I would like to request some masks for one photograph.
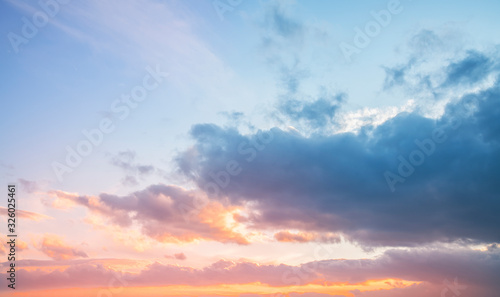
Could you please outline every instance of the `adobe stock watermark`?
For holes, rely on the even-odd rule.
[[[64,162],[53,161],[51,166],[59,182],[63,182],[64,175],[72,172],[82,163],[83,159],[91,154],[94,148],[100,146],[104,139],[105,135],[114,131],[116,127],[112,117],[103,117],[100,121],[97,127],[89,130],[82,130],[83,138],[74,146],[66,146],[66,156]],[[138,107],[138,104],[147,99],[149,93],[157,88],[169,74],[160,70],[160,65],[156,65],[155,70],[148,65],[145,69],[148,73],[142,78],[142,83],[133,87],[128,94],[122,94],[120,99],[116,99],[111,103],[110,108],[111,113],[119,119],[123,121],[127,118],[132,110]]]
[[[443,283],[445,286],[441,292],[440,296],[443,297],[451,297],[455,296],[456,297],[460,296],[463,290],[467,289],[467,286],[463,285],[459,285],[457,276],[456,278],[455,276],[454,282],[452,283],[447,279],[444,280]]]
[[[362,50],[369,46],[373,38],[377,37],[381,33],[382,29],[386,27],[391,23],[393,16],[400,14],[404,9],[399,0],[390,0],[387,4],[386,8],[379,11],[371,11],[370,13],[373,19],[369,21],[361,28],[357,26],[354,27],[355,34],[352,43],[342,42],[338,45],[346,61],[350,63],[352,60],[351,56],[354,54],[360,54]]]
[[[238,176],[244,169],[237,160],[231,159],[226,162],[224,169],[217,172],[210,172],[209,175],[212,181],[206,182],[202,188],[205,193],[210,196],[217,196],[220,194],[221,190],[227,188],[233,178]],[[272,130],[264,131],[259,130],[254,137],[248,141],[242,141],[238,146],[238,153],[240,156],[244,156],[247,163],[253,162],[258,155],[258,153],[264,150],[266,146],[272,142],[274,138],[274,134]],[[188,214],[194,211],[199,212],[205,207],[208,201],[201,199],[193,199],[193,206],[183,202],[179,207],[179,209],[182,213],[185,221],[189,220]]]
[[[218,16],[221,21],[224,21],[224,16],[227,12],[231,12],[243,2],[243,0],[214,0],[212,3],[214,9]]]
[[[21,45],[25,45],[38,34],[39,30],[44,27],[49,23],[50,19],[55,17],[60,11],[60,5],[68,4],[71,0],[41,0],[37,3],[41,8],[32,15],[31,20],[25,17],[20,18],[23,23],[20,30],[20,34],[11,31],[6,35],[10,43],[12,48],[16,54],[19,53]]]
[[[333,249],[331,245],[327,245],[323,243],[315,242],[314,243],[313,255],[305,258],[300,262],[307,263],[300,266],[290,266],[283,272],[281,276],[281,280],[284,286],[298,286],[305,285],[310,281],[312,276],[314,276],[324,263],[320,260],[327,258],[335,258],[337,255]],[[272,297],[285,297],[289,296],[289,292],[280,292],[269,295]]]
[[[389,170],[385,171],[383,175],[391,192],[395,192],[397,183],[404,183],[409,177],[415,173],[417,167],[422,165],[426,159],[434,154],[439,144],[442,144],[448,140],[448,132],[456,130],[462,125],[462,119],[471,114],[473,103],[470,102],[471,96],[463,99],[457,109],[458,113],[458,117],[452,117],[449,122],[433,129],[430,136],[422,140],[417,139],[413,140],[417,148],[410,152],[406,160],[401,154],[397,158],[399,162],[397,169],[397,173],[394,173]]]
[[[108,283],[108,287],[100,289],[97,295],[97,297],[112,297],[116,295],[121,293],[124,289],[124,287],[128,284],[125,280],[124,282],[122,275],[119,274],[115,272],[113,272],[113,276],[112,277],[109,281]],[[118,282],[120,286],[115,286]]]

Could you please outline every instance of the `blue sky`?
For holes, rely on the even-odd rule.
[[[313,93],[323,86],[346,93],[349,97],[346,108],[400,106],[409,98],[381,92],[384,76],[384,69],[406,59],[411,51],[406,44],[410,36],[423,29],[436,29],[458,49],[496,43],[496,1],[484,1],[478,4],[462,1],[444,1],[436,3],[401,1],[402,13],[393,16],[390,24],[359,54],[354,54],[352,64],[345,61],[338,45],[342,42],[352,43],[355,34],[354,27],[361,27],[373,19],[369,12],[387,8],[387,1],[360,1],[354,4],[318,1],[282,3],[279,9],[289,14],[302,30],[294,40],[280,40],[277,32],[272,32],[271,17],[266,11],[272,4],[247,1],[224,13],[224,20],[219,19],[212,2],[204,1],[194,4],[173,1],[164,4],[154,3],[128,15],[139,4],[124,4],[118,9],[111,4],[73,3],[61,6],[60,12],[27,43],[20,45],[20,52],[16,54],[7,39],[3,44],[3,79],[7,109],[24,111],[3,116],[6,125],[13,121],[19,122],[5,131],[7,138],[17,140],[4,148],[5,164],[17,164],[18,175],[35,180],[42,178],[55,181],[49,163],[64,156],[64,147],[79,141],[81,129],[89,129],[99,121],[115,99],[139,82],[146,66],[159,64],[171,74],[170,79],[157,90],[105,141],[97,154],[92,154],[79,171],[94,171],[103,160],[105,153],[125,149],[144,150],[148,147],[163,147],[139,155],[149,162],[162,158],[168,160],[169,154],[186,144],[185,136],[191,125],[200,122],[222,123],[225,119],[219,113],[236,111],[260,118],[262,109],[269,109],[284,92],[279,67],[302,73],[301,89],[302,93]],[[23,16],[30,18],[30,10],[39,8],[29,2],[7,2],[2,3],[5,16],[2,21],[5,35],[9,32],[21,33]],[[275,36],[280,41],[265,47],[262,35]],[[28,153],[35,145],[40,154]],[[265,119],[259,119],[259,126],[266,127]],[[175,34],[184,34],[182,40],[175,40]],[[160,10],[150,14],[156,4]],[[96,11],[89,15],[90,8]]]
[[[334,291],[343,296],[357,296],[367,280],[396,279],[411,297],[427,291],[440,292],[442,279],[456,277],[447,271],[432,271],[433,258],[444,257],[444,265],[468,266],[463,260],[468,256],[477,269],[484,269],[483,257],[496,259],[491,271],[498,271],[498,186],[494,185],[498,170],[498,75],[500,71],[498,1],[248,1],[64,1],[60,0],[24,1],[1,1],[0,77],[3,92],[1,125],[0,178],[4,184],[17,181],[21,191],[20,209],[34,214],[26,214],[24,260],[71,261],[81,258],[91,261],[135,259],[135,264],[122,264],[140,274],[176,264],[198,269],[223,266],[226,260],[245,265],[288,265],[298,270],[305,262],[332,261],[322,275],[299,290],[287,293],[325,293],[312,285],[320,279],[340,283],[345,280],[334,272],[341,259],[373,261],[375,272],[367,272],[351,291]],[[473,293],[490,295],[499,286],[458,272]],[[398,265],[413,265],[423,249],[429,263],[417,269],[423,273],[409,276]],[[128,276],[134,287],[181,285],[136,282],[135,276]],[[334,251],[318,257],[314,246],[320,242]],[[365,290],[385,289],[388,296],[399,293],[376,284]],[[389,273],[380,265],[386,260],[396,264]],[[85,134],[101,135],[93,145]],[[90,148],[88,155],[78,152],[78,146]],[[186,205],[198,213],[182,214]],[[256,282],[242,276],[244,285]],[[185,252],[187,260],[173,255]],[[67,162],[76,156],[75,167]],[[346,44],[354,52],[346,54]]]

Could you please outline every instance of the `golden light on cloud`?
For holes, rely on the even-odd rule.
[[[41,271],[48,273],[55,271],[63,272],[65,270],[75,265],[82,265],[86,264],[93,265],[100,265],[107,269],[124,272],[138,273],[152,263],[152,261],[148,260],[117,259],[111,258],[104,258],[102,259],[88,259],[64,260],[57,261],[47,260],[33,260],[23,263],[22,269],[28,271]]]
[[[63,210],[67,210],[75,206],[77,204],[72,200],[79,196],[77,193],[73,193],[57,190],[55,191],[51,191],[47,192],[47,196],[42,199],[42,201],[45,205],[50,206],[57,209]]]
[[[45,234],[39,243],[35,244],[35,247],[48,256],[56,260],[66,260],[78,258],[87,258],[88,256],[85,252],[64,242],[63,238],[59,236],[52,234]]]
[[[131,287],[120,287],[118,282],[111,288],[77,288],[53,290],[45,290],[37,291],[37,296],[44,297],[64,297],[68,296],[77,297],[82,297],[99,294],[105,297],[107,293],[113,292],[122,297],[134,297],[138,296],[149,297],[172,296],[206,296],[210,295],[231,296],[238,296],[241,294],[252,294],[282,296],[287,296],[291,293],[318,293],[332,295],[348,296],[350,297],[354,296],[350,291],[357,290],[363,292],[367,291],[388,290],[396,288],[402,288],[421,283],[409,281],[391,279],[373,280],[358,284],[342,284],[344,283],[325,285],[312,284],[301,286],[273,287],[259,283],[241,284],[229,284],[206,286],[193,286],[177,285],[173,286]],[[17,292],[11,296],[25,297],[31,296],[32,292]]]
[[[283,242],[297,242],[302,243],[314,241],[322,242],[339,243],[341,238],[338,234],[327,232],[328,233],[308,232],[296,232],[284,231],[280,231],[274,234],[274,238],[278,241]]]
[[[198,215],[201,223],[206,224],[214,229],[216,233],[215,237],[221,239],[219,240],[224,240],[225,238],[233,240],[239,244],[248,244],[250,243],[247,238],[243,234],[236,231],[238,227],[242,228],[241,224],[234,219],[234,214],[239,211],[239,207],[226,207],[218,202],[213,201],[206,204],[206,206],[201,209]]]

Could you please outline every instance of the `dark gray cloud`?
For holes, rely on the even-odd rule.
[[[441,285],[445,279],[452,280],[457,277],[463,284],[474,284],[489,287],[500,288],[495,276],[500,273],[500,253],[496,252],[483,252],[470,249],[418,248],[413,250],[390,250],[384,253],[381,257],[374,259],[336,260],[327,260],[309,263],[309,267],[314,267],[315,272],[322,275],[327,279],[334,279],[351,283],[356,283],[373,279],[396,278],[412,281],[421,281]]]
[[[192,135],[196,142],[189,154],[180,155],[178,160],[182,172],[191,178],[203,189],[217,197],[224,197],[234,204],[242,204],[252,200],[255,210],[247,219],[254,228],[294,228],[305,231],[341,232],[349,239],[367,245],[412,246],[433,242],[468,241],[499,242],[500,208],[500,186],[496,179],[500,171],[500,84],[498,80],[491,88],[459,98],[447,105],[445,113],[437,120],[427,118],[417,113],[402,113],[377,127],[365,126],[356,134],[314,135],[307,137],[275,128],[252,135],[242,135],[237,130],[205,124],[193,126]],[[225,165],[234,160],[241,166],[241,172],[233,177],[224,172]],[[448,68],[450,75],[459,66]]]

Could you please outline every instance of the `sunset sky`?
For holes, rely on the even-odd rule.
[[[0,5],[2,37],[0,49],[2,103],[0,161],[2,235],[0,296],[79,297],[239,296],[244,297],[422,297],[500,297],[500,89],[500,1],[323,0],[271,1],[231,0],[149,0],[137,1],[1,0]],[[17,184],[16,290],[8,289],[7,184]]]

